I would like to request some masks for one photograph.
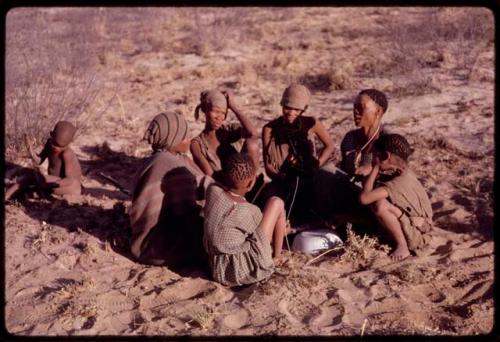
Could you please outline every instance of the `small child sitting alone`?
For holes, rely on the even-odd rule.
[[[368,177],[364,180],[363,189],[360,195],[360,202],[365,205],[370,205],[381,226],[387,233],[396,246],[391,254],[392,260],[401,260],[411,255],[410,251],[414,252],[428,243],[428,234],[432,227],[432,208],[428,195],[414,173],[408,166],[408,158],[412,151],[407,141],[403,136],[396,134],[388,134],[380,137],[375,143],[375,164]],[[373,185],[379,176],[376,187]]]
[[[25,175],[16,183],[9,188],[5,194],[5,200],[9,200],[10,198],[23,192],[33,185],[41,192],[45,195],[77,195],[81,194],[81,167],[76,155],[70,146],[76,131],[76,127],[68,121],[59,121],[51,132],[50,137],[46,142],[43,149],[40,154],[35,155],[30,144],[26,141],[27,148],[33,161],[39,166],[48,158],[48,175],[40,174],[37,169]]]
[[[280,256],[284,237],[287,232],[286,216],[283,201],[277,197],[270,197],[262,212],[257,206],[246,201],[244,196],[254,185],[256,178],[256,168],[252,159],[248,154],[235,153],[228,156],[223,165],[226,185],[213,184],[208,188],[204,210],[204,246],[209,258],[209,263],[214,280],[228,286],[232,286],[255,283],[270,276],[274,270],[274,262]]]

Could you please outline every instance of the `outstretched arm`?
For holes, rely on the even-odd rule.
[[[374,189],[374,183],[377,176],[379,172],[379,166],[377,163],[372,169],[368,177],[364,180],[363,185],[363,189],[359,197],[361,204],[366,205],[370,204],[377,201],[381,199],[388,198],[389,194],[385,188],[386,187],[379,187]]]
[[[333,153],[335,147],[334,146],[333,140],[328,132],[324,126],[316,119],[315,125],[313,126],[313,130],[317,135],[324,145],[324,148],[321,153],[318,159],[319,163],[319,167],[325,164]]]
[[[229,90],[224,92],[228,102],[228,107],[233,111],[240,122],[242,126],[242,137],[246,139],[253,138],[257,138],[257,131],[252,123],[242,112],[239,105],[235,101],[233,92]]]

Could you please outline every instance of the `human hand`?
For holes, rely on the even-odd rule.
[[[373,168],[372,165],[361,165],[363,166],[356,167],[354,174],[356,175],[363,176],[368,176],[371,172]]]
[[[228,108],[234,111],[237,110],[238,106],[238,105],[234,98],[235,96],[233,91],[231,90],[224,90],[226,91],[222,91],[222,92],[225,96],[227,100],[228,106]]]

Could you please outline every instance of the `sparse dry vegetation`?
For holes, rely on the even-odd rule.
[[[84,193],[81,198],[68,200],[24,199],[5,206],[5,320],[8,331],[18,336],[71,335],[281,335],[364,336],[376,334],[475,335],[490,332],[494,322],[493,288],[494,154],[494,17],[486,8],[448,7],[327,7],[247,7],[47,8],[16,8],[8,13],[6,27],[5,133],[8,184],[12,183],[21,167],[29,164],[20,139],[27,132],[37,152],[56,120],[65,119],[75,122],[79,128],[74,148],[82,163]],[[257,284],[232,289],[213,283],[205,269],[176,273],[168,268],[136,263],[129,250],[130,228],[127,213],[130,197],[115,184],[132,191],[135,172],[152,150],[141,140],[149,119],[161,111],[170,110],[185,114],[193,137],[203,128],[204,120],[194,121],[193,112],[202,90],[215,87],[232,89],[258,129],[282,113],[279,104],[282,92],[289,82],[304,82],[313,94],[307,113],[321,119],[337,146],[334,161],[339,162],[338,146],[344,134],[353,128],[352,101],[359,90],[374,87],[387,93],[390,105],[383,124],[407,136],[414,150],[409,163],[431,195],[435,226],[429,251],[395,264],[377,239],[349,232],[343,253],[331,252],[316,259],[309,255],[284,251],[287,259],[272,277]]]

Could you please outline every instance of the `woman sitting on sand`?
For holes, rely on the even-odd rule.
[[[201,207],[197,203],[199,195],[211,181],[210,177],[206,177],[192,160],[183,154],[189,150],[188,124],[183,116],[172,112],[156,115],[151,122],[144,136],[153,149],[153,155],[146,161],[137,178],[129,214],[132,232],[131,245],[131,252],[140,262],[157,265],[165,265],[173,267],[182,266],[188,263],[198,263],[206,260],[202,244],[202,220],[200,214]]]
[[[196,137],[191,142],[190,148],[194,161],[205,174],[212,177],[218,181],[222,181],[222,165],[225,159],[231,154],[237,152],[247,153],[252,159],[257,169],[259,165],[259,152],[257,132],[250,120],[245,116],[234,98],[234,94],[230,91],[207,90],[201,93],[200,98],[200,104],[196,107],[195,114],[195,118],[198,119],[200,110],[204,113],[206,118],[204,130]],[[229,109],[231,109],[239,121],[239,123],[225,123]]]
[[[372,169],[373,154],[372,152],[374,144],[381,135],[386,134],[382,126],[382,119],[388,107],[388,100],[384,93],[375,89],[364,89],[357,96],[354,102],[353,111],[354,123],[358,128],[349,131],[344,137],[341,143],[341,156],[340,169],[330,162],[319,171],[315,181],[316,207],[321,215],[328,219],[333,219],[334,223],[342,224],[346,221],[353,223],[363,223],[376,221],[370,211],[359,203],[358,199],[361,187],[353,182],[369,175]]]
[[[292,218],[301,220],[307,217],[312,200],[312,177],[316,170],[327,162],[334,149],[333,141],[324,126],[315,117],[304,115],[309,105],[311,95],[308,89],[300,84],[291,84],[283,93],[281,102],[282,110],[282,116],[269,122],[263,127],[262,134],[264,164],[267,175],[272,179],[271,184],[266,188],[263,196],[264,200],[271,195],[280,196],[286,203],[289,209],[293,200],[297,200],[292,211]],[[315,143],[316,137],[325,145],[321,152],[316,153]]]

